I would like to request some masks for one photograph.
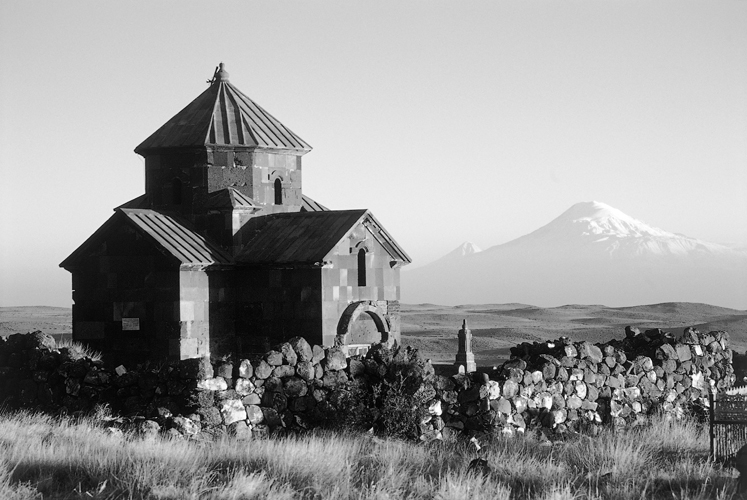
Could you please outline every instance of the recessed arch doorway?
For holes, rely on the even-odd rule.
[[[338,326],[335,344],[341,346],[347,347],[349,355],[365,353],[370,345],[376,342],[389,343],[390,335],[390,327],[383,310],[371,301],[359,301],[351,304],[347,307],[341,316]]]

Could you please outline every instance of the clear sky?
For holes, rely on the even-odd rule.
[[[304,158],[304,193],[333,209],[369,208],[418,264],[432,261],[469,239],[484,248],[514,239],[545,224],[578,201],[599,200],[654,226],[708,241],[747,246],[747,0],[686,1],[326,1],[167,1],[127,2],[3,0],[0,9],[0,305],[70,305],[71,276],[57,265],[111,215],[113,207],[144,193],[143,161],[133,148],[204,90],[217,64],[223,60],[233,83],[314,147]]]

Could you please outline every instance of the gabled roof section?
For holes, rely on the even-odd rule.
[[[190,148],[210,146],[251,147],[296,151],[302,154],[311,150],[311,146],[230,83],[228,78],[228,74],[220,63],[209,88],[168,121],[136,148],[135,152],[144,156],[150,151],[173,148]]]
[[[114,209],[115,211],[120,208],[128,208],[145,209],[149,208],[148,199],[146,194],[143,194],[119,206]]]
[[[85,256],[88,249],[106,236],[107,233],[119,224],[129,223],[152,239],[157,245],[177,259],[183,264],[205,267],[212,265],[231,264],[231,258],[226,252],[194,231],[187,222],[174,215],[167,214],[145,209],[131,209],[121,208],[116,210],[114,215],[106,222],[65,260],[59,266],[68,269],[73,268],[79,259]]]
[[[348,210],[340,211],[278,213],[251,219],[241,230],[247,232],[248,239],[244,248],[236,258],[237,262],[256,265],[277,264],[320,264],[324,258],[358,221],[362,219],[367,212],[366,210]]]
[[[373,215],[372,213],[368,212],[366,217],[364,220],[364,225],[372,235],[387,251],[392,257],[403,262],[405,265],[413,262],[409,256],[390,235]]]
[[[189,227],[189,223],[179,219],[175,216],[157,212],[153,210],[127,209],[121,209],[123,213],[142,230],[156,241],[165,249],[184,264],[197,264],[201,265],[220,264],[227,264],[231,262],[231,257],[216,245],[209,241]]]
[[[359,210],[280,213],[255,218],[249,221],[241,230],[247,232],[248,239],[244,248],[236,258],[236,262],[254,265],[321,265],[324,258],[360,221],[391,255],[393,259],[412,262],[369,211]]]
[[[232,208],[255,209],[260,209],[261,207],[251,198],[233,187],[229,187],[217,191],[210,194],[205,204],[205,208],[222,209]]]
[[[312,199],[305,195],[302,195],[302,205],[300,211],[305,212],[310,212],[329,211],[330,209]]]

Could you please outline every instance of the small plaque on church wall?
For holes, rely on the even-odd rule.
[[[140,330],[139,318],[122,318],[122,331],[136,331]]]

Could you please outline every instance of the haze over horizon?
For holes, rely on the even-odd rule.
[[[0,6],[0,154],[0,305],[70,305],[71,276],[57,265],[112,215],[112,208],[144,193],[143,161],[132,149],[203,91],[217,63],[224,62],[234,84],[315,148],[304,157],[304,194],[333,209],[369,208],[417,264],[431,262],[468,240],[486,249],[529,233],[578,202],[597,199],[653,226],[709,242],[747,247],[747,56],[747,2],[717,1],[606,2],[482,1],[458,5],[448,2],[377,2],[372,4],[273,2],[152,2],[103,3],[75,0],[68,2],[3,2]],[[247,29],[230,29],[213,20],[220,17],[247,20]]]

